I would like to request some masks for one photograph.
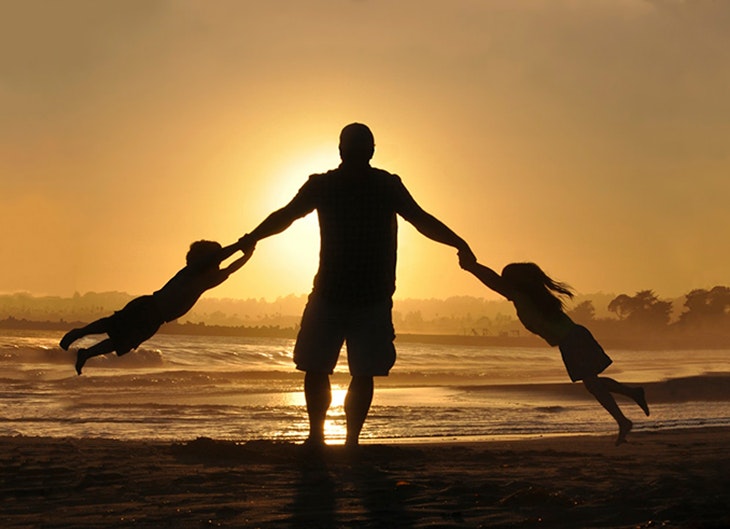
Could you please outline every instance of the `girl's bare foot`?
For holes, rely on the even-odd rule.
[[[626,418],[626,422],[619,423],[619,431],[617,439],[615,444],[618,446],[622,444],[627,442],[626,437],[631,430],[633,426],[633,422],[627,419]]]

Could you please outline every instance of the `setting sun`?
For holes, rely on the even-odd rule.
[[[289,202],[311,174],[325,172],[338,166],[340,162],[336,143],[331,137],[327,142],[317,145],[300,147],[296,152],[289,151],[285,160],[272,166],[269,175],[267,188],[261,200],[266,203],[269,212],[282,207]]]

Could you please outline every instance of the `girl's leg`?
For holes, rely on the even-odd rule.
[[[634,400],[641,408],[644,412],[646,416],[650,416],[649,408],[645,397],[645,393],[643,388],[639,386],[635,387],[631,387],[607,377],[598,377],[603,383],[607,390],[613,393],[621,394]]]
[[[633,425],[633,424],[621,411],[615,400],[606,386],[605,381],[596,376],[592,376],[583,379],[584,386],[609,413],[616,421],[619,427],[619,433],[616,442],[616,446],[626,442],[626,437]]]
[[[114,351],[114,345],[110,339],[106,339],[96,344],[88,349],[79,349],[77,353],[77,358],[75,366],[78,375],[82,375],[82,369],[88,359],[97,356],[109,353]]]
[[[108,324],[108,317],[94,321],[84,327],[73,329],[64,335],[60,342],[60,347],[65,350],[67,350],[73,342],[85,336],[93,334],[104,334],[107,332]]]

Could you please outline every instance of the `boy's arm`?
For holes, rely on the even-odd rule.
[[[220,270],[223,274],[225,279],[233,273],[241,268],[252,256],[253,252],[249,252],[231,263],[226,267]]]
[[[238,243],[234,243],[225,247],[224,247],[219,251],[218,256],[218,263],[222,262],[235,253],[240,250],[240,246]],[[251,251],[249,254],[253,252]]]
[[[224,268],[220,269],[217,276],[215,283],[207,288],[213,288],[219,285],[225,281],[231,274],[238,270],[251,258],[253,251],[250,251],[241,257],[237,259]],[[238,244],[236,243],[231,246],[236,246],[234,252],[238,250]]]
[[[193,265],[189,265],[185,268],[192,268],[198,270],[202,270],[212,266],[217,266],[240,249],[239,243],[235,243],[228,246],[224,247],[216,253],[208,256],[200,262]],[[251,252],[254,251],[252,247]]]

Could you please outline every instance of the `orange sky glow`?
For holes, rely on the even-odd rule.
[[[188,243],[202,238],[231,243],[292,198],[311,172],[322,172],[338,165],[337,138],[342,125],[355,121],[367,123],[376,135],[374,165],[399,174],[417,201],[468,241],[481,261],[498,269],[508,262],[531,259],[581,293],[654,291],[662,298],[729,282],[730,177],[730,4],[717,2],[571,0],[437,1],[316,0],[274,2],[125,0],[44,2],[0,0],[0,243],[0,293],[24,292],[65,296],[92,291],[124,291],[137,295],[157,289],[183,265]],[[277,236],[260,242],[253,260],[208,297],[267,298],[309,292],[320,245],[315,214]],[[396,297],[443,298],[459,294],[497,298],[459,268],[454,250],[426,240],[402,220]]]

